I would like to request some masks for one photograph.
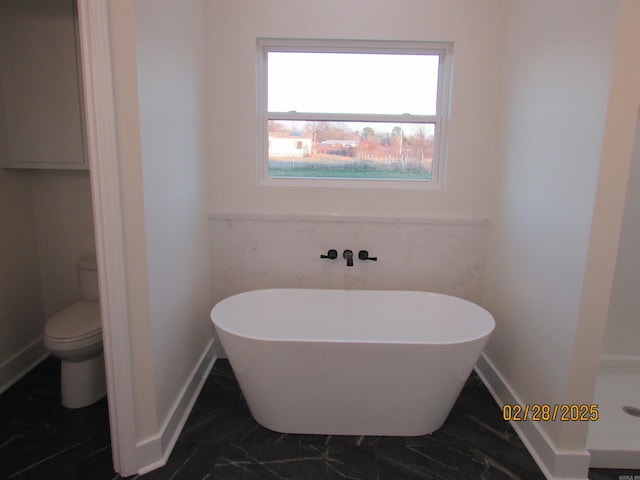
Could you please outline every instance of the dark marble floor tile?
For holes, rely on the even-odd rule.
[[[104,452],[111,452],[109,440],[105,442],[83,441],[69,445],[62,445],[58,448],[51,449],[50,455],[34,458],[32,464],[13,472],[8,478],[26,480],[40,480],[49,478],[56,479],[92,479],[97,478],[95,465],[91,466],[94,458]],[[101,464],[101,467],[108,467],[109,471],[101,478],[113,478],[115,474],[110,464]]]
[[[250,443],[248,444],[231,444],[222,449],[219,455],[211,475],[211,479],[224,480],[275,479],[279,480],[288,479],[344,479],[344,465],[342,449],[310,445],[292,445],[283,444],[275,445]]]
[[[543,476],[510,424],[503,420],[499,409],[477,375],[471,375],[444,425],[431,435],[415,437],[398,437],[298,435],[273,432],[259,425],[251,416],[228,361],[217,361],[165,466],[144,475],[135,475],[128,480],[234,480],[273,479],[312,480],[411,480],[415,479],[458,480],[543,480]],[[0,396],[0,478],[15,480],[47,479],[64,480],[122,480],[112,469],[106,398],[84,409],[70,410],[60,406],[59,383],[59,362],[50,357]],[[640,475],[640,471],[592,469],[589,473],[590,480],[619,480],[626,475]]]
[[[359,446],[361,447],[347,447],[345,456],[346,470],[352,477],[360,479],[374,478],[382,480],[388,480],[395,479],[399,480],[440,478],[429,463],[429,458],[406,446],[398,446],[381,449]]]
[[[183,430],[180,438],[189,441],[201,441],[223,443],[229,443],[235,438],[256,427],[257,423],[253,419],[247,410],[240,410],[236,408],[224,408],[214,407],[208,412],[203,412],[195,418],[190,417]],[[277,436],[274,432],[267,431],[272,436]]]
[[[88,407],[72,410],[64,408],[60,403],[59,374],[60,362],[50,357],[0,396],[0,409],[3,413],[0,417],[0,478],[21,479],[65,478],[83,479],[82,469],[89,471],[91,462],[98,456],[109,457],[109,461],[101,466],[108,469],[105,478],[113,478],[114,474],[110,462],[111,452],[106,398]],[[89,478],[100,478],[92,474]]]

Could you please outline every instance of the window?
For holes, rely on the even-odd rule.
[[[332,41],[260,39],[258,45],[259,170],[262,183],[292,185],[363,186],[423,187],[441,187],[445,152],[451,54],[451,44],[413,42]]]

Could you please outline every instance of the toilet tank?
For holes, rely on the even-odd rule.
[[[97,263],[95,255],[88,255],[79,259],[76,265],[78,276],[80,295],[81,300],[90,301],[99,301],[99,291],[98,282]]]

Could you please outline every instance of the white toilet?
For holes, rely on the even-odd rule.
[[[44,343],[54,356],[61,360],[61,394],[62,404],[68,408],[79,408],[92,404],[106,395],[106,389],[100,308],[96,258],[94,254],[80,259],[76,265],[80,290],[80,301],[71,305],[54,315],[45,323]]]

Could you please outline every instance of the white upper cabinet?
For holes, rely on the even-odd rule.
[[[0,8],[0,135],[5,136],[4,142],[0,139],[0,163],[3,167],[59,169],[88,169],[85,155],[77,28],[76,4],[74,0],[1,0]]]

